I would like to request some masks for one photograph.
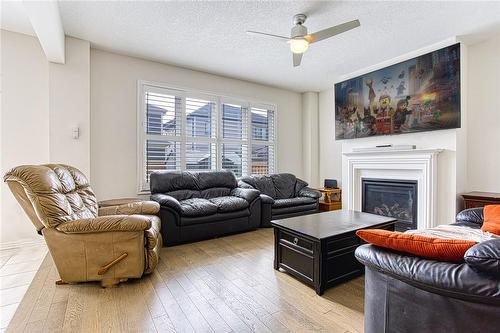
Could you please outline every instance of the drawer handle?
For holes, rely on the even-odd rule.
[[[298,243],[298,239],[296,236],[293,240],[293,242],[296,246]]]

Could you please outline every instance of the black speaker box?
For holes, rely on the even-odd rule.
[[[331,179],[325,179],[324,183],[324,187],[327,188],[337,188],[337,180]]]

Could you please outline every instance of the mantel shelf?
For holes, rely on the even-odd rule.
[[[406,150],[377,150],[373,151],[353,152],[343,152],[342,154],[346,156],[359,156],[366,155],[370,156],[377,155],[423,155],[421,154],[435,155],[440,153],[445,149],[410,149]]]

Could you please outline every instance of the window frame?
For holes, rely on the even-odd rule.
[[[229,96],[219,93],[199,90],[151,81],[143,80],[137,80],[137,146],[136,150],[137,154],[137,195],[146,195],[150,193],[149,182],[146,182],[145,166],[146,156],[146,140],[150,139],[162,141],[170,141],[179,142],[181,147],[180,158],[180,170],[186,171],[186,144],[190,142],[215,144],[215,167],[211,170],[222,170],[222,147],[223,143],[247,145],[246,161],[247,160],[246,170],[242,164],[242,175],[248,175],[252,167],[252,148],[253,144],[273,146],[272,161],[267,162],[272,166],[272,172],[278,172],[278,163],[277,159],[278,139],[277,131],[278,115],[277,105],[274,103],[259,101],[249,97],[239,96]],[[181,120],[181,126],[180,135],[155,135],[146,133],[146,116],[147,112],[145,96],[148,91],[156,92],[173,95],[182,99]],[[209,138],[188,136],[187,127],[186,98],[207,100],[215,103],[214,111],[216,123],[212,125],[212,136]],[[246,109],[246,140],[230,139],[224,139],[222,133],[223,129],[222,122],[222,103],[240,105]],[[266,141],[253,139],[251,112],[252,108],[264,109],[274,112],[272,125],[273,139]]]

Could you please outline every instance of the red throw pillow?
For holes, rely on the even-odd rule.
[[[366,229],[364,230],[359,230],[355,233],[365,241],[374,245],[412,254],[417,256],[440,261],[459,262],[463,261],[463,256],[468,249],[476,244],[476,242],[465,240],[447,239],[437,238],[413,234],[407,234],[399,232],[377,229]]]
[[[483,210],[484,214],[484,220],[483,224],[481,228],[483,231],[490,232],[497,235],[500,235],[500,205],[486,205]]]

